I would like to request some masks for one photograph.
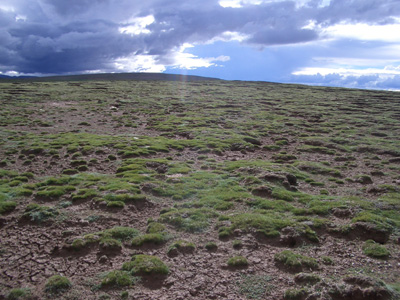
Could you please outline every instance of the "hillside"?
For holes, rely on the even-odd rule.
[[[109,80],[103,79],[82,81],[75,76],[76,81],[0,82],[0,299],[319,299],[399,299],[400,283],[400,93],[360,90],[253,82],[209,81],[165,81]]]
[[[30,76],[15,77],[0,75],[0,82],[18,82],[22,81],[35,82],[68,81],[123,81],[127,80],[152,81],[206,81],[219,80],[215,78],[204,77],[191,75],[165,74],[167,73],[101,73],[99,74],[93,74],[71,75],[64,75],[41,77],[28,77]]]

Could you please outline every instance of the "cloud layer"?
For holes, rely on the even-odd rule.
[[[209,45],[219,41],[227,42],[240,41],[242,46],[263,51],[272,48],[315,45],[311,52],[319,57],[321,67],[321,58],[333,59],[336,51],[346,51],[342,48],[323,48],[337,45],[340,41],[357,39],[368,42],[368,35],[358,38],[370,28],[374,28],[375,44],[379,39],[382,47],[399,43],[398,36],[386,32],[387,39],[382,33],[387,28],[399,28],[400,5],[398,0],[335,0],[271,1],[209,0],[199,1],[177,0],[152,0],[142,1],[118,0],[3,0],[0,6],[0,73],[12,72],[30,74],[57,74],[68,73],[130,71],[163,71],[167,68],[191,69],[201,67],[217,66],[229,61],[229,53],[197,56],[190,52],[192,45]],[[293,62],[291,73],[300,72],[297,76],[315,76],[300,71],[305,62]],[[309,67],[315,67],[316,60],[309,56]],[[392,55],[390,62],[400,61],[398,56]],[[349,52],[341,58],[355,56]]]

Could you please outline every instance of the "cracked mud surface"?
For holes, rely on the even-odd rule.
[[[104,82],[85,82],[19,83],[0,83],[2,110],[0,117],[0,204],[6,207],[0,217],[0,299],[7,299],[13,289],[26,288],[30,291],[23,299],[396,299],[400,284],[400,171],[400,95],[396,93],[240,82],[142,82],[138,81]],[[128,275],[132,282],[126,285],[102,285],[103,277],[141,253],[161,258],[169,270],[168,275]],[[135,228],[139,236],[146,236],[152,223],[163,224],[159,242],[146,242],[140,246],[132,246],[132,240],[111,236],[118,247],[103,246],[107,230],[117,227]],[[316,260],[315,266],[279,263],[276,256],[286,250]],[[72,284],[68,290],[53,294],[46,293],[46,283],[52,275],[66,276]],[[364,249],[366,240],[373,240],[390,253],[380,258],[367,255]],[[193,251],[178,250],[171,255],[171,244],[182,240],[195,244]],[[232,267],[226,261],[235,256],[245,257],[248,265]],[[299,273],[318,276],[317,283],[298,283]],[[77,249],[72,246],[77,239],[84,240],[93,234],[96,240]],[[298,291],[297,298],[290,298],[290,290]],[[206,246],[211,241],[217,246],[211,249]]]

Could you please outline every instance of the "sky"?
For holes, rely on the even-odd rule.
[[[249,80],[374,89],[400,90],[400,0],[182,0],[0,0],[0,75],[54,75],[117,72],[159,72],[196,75],[232,80]]]

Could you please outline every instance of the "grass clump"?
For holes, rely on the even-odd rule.
[[[136,255],[132,257],[132,261],[125,265],[125,269],[130,272],[134,275],[166,275],[169,273],[169,269],[162,260],[155,256],[145,255]]]
[[[319,282],[321,281],[321,277],[316,274],[304,273],[300,273],[295,275],[294,279],[296,283],[310,285],[314,285]]]
[[[150,222],[147,228],[146,233],[164,233],[166,232],[166,228],[163,224],[156,222]]]
[[[322,258],[321,259],[323,264],[328,265],[333,265],[335,264],[333,259],[330,257],[326,256],[322,256]]]
[[[232,223],[231,227],[221,227],[219,230],[219,237],[229,236],[236,229],[240,229],[246,231],[251,231],[255,229],[257,233],[261,233],[267,237],[276,237],[280,235],[279,230],[292,224],[291,220],[281,217],[283,216],[273,214],[246,213],[233,216],[229,218]]]
[[[59,215],[59,211],[54,208],[53,208],[46,206],[39,206],[41,205],[34,203],[32,203],[27,206],[23,215],[23,218],[30,220],[32,222],[37,223],[39,224],[54,218]]]
[[[62,293],[71,288],[72,284],[68,278],[63,276],[58,275],[54,275],[47,280],[45,287],[45,292],[51,294],[58,294]]]
[[[272,279],[268,276],[264,275],[265,276],[255,275],[242,275],[241,279],[236,283],[240,294],[244,296],[248,299],[262,299],[266,292],[273,287],[268,282]]]
[[[146,197],[144,195],[140,194],[107,194],[104,198],[105,201],[109,203],[110,202],[121,202],[125,204],[139,202],[137,201],[142,201],[146,200]]]
[[[10,290],[6,297],[7,300],[18,300],[31,299],[32,295],[32,294],[29,288],[16,288],[11,290]]]
[[[145,244],[153,244],[158,245],[164,243],[169,237],[165,227],[163,224],[150,220],[146,232],[148,233],[135,237],[132,241],[132,246],[141,246]]]
[[[14,201],[0,201],[0,214],[5,214],[10,212],[14,210],[17,205],[18,204]]]
[[[122,270],[114,270],[107,273],[102,280],[101,285],[101,287],[123,287],[130,286],[134,284],[136,280],[131,275],[129,272]]]
[[[371,257],[376,258],[382,258],[380,259],[387,258],[390,254],[390,253],[385,246],[379,244],[372,240],[368,240],[363,244],[362,249],[364,254]]]
[[[37,197],[41,199],[51,201],[51,200],[55,200],[70,192],[75,190],[75,187],[68,185],[66,186],[50,186],[46,188],[43,190],[39,190],[36,194]]]
[[[125,241],[134,238],[139,235],[139,231],[136,229],[128,227],[123,227],[117,226],[106,230],[101,233],[104,236],[108,236],[116,239],[121,241]]]
[[[93,198],[98,196],[98,192],[94,189],[81,189],[77,191],[76,194],[72,195],[72,200],[73,202],[82,201],[93,199]]]
[[[112,208],[123,208],[125,205],[125,203],[121,201],[111,201],[107,202],[107,207]]]
[[[295,193],[289,191],[281,188],[274,188],[271,195],[274,198],[280,200],[289,201],[294,201],[294,197]]]
[[[208,242],[205,244],[205,248],[209,251],[216,251],[218,248],[217,244],[214,242]]]
[[[99,243],[100,248],[104,251],[119,251],[122,247],[122,242],[128,241],[136,237],[140,234],[138,230],[128,227],[113,227],[113,228],[105,230],[101,232],[97,232],[93,234],[87,234],[82,237],[84,238],[78,238],[73,241],[71,245],[72,250],[78,251],[88,246]]]
[[[116,251],[121,249],[122,248],[122,244],[119,240],[112,238],[108,237],[104,237],[99,241],[99,245],[102,250],[107,251]]]
[[[193,253],[196,247],[194,243],[184,240],[180,240],[176,241],[172,244],[169,247],[168,251],[168,255],[172,256],[176,255],[180,252],[181,253]]]
[[[240,249],[243,245],[241,240],[234,240],[232,243],[233,248],[236,249]]]
[[[187,209],[183,208],[184,209],[174,209],[161,214],[160,219],[161,222],[165,222],[185,231],[194,233],[198,232],[202,232],[208,228],[209,224],[209,219],[218,216],[218,215],[214,210],[206,208],[202,208],[198,209],[194,208]]]
[[[303,300],[308,294],[308,290],[303,288],[301,289],[289,289],[285,291],[284,296],[284,300]]]
[[[354,218],[352,220],[353,223],[360,222],[372,223],[373,224],[379,229],[391,232],[398,226],[400,226],[400,222],[398,219],[398,217],[393,219],[389,217],[381,216],[382,212],[374,211],[362,211]]]
[[[243,267],[248,266],[248,262],[246,258],[242,256],[236,256],[229,258],[227,262],[227,265],[231,267]]]
[[[310,257],[297,254],[289,250],[285,250],[281,252],[276,254],[274,258],[275,262],[282,264],[290,270],[296,270],[301,269],[306,267],[312,269],[317,269],[318,267],[318,263],[315,259]]]
[[[141,246],[145,244],[161,244],[165,242],[166,240],[165,235],[160,233],[150,233],[146,234],[138,236],[132,240],[132,246]]]

